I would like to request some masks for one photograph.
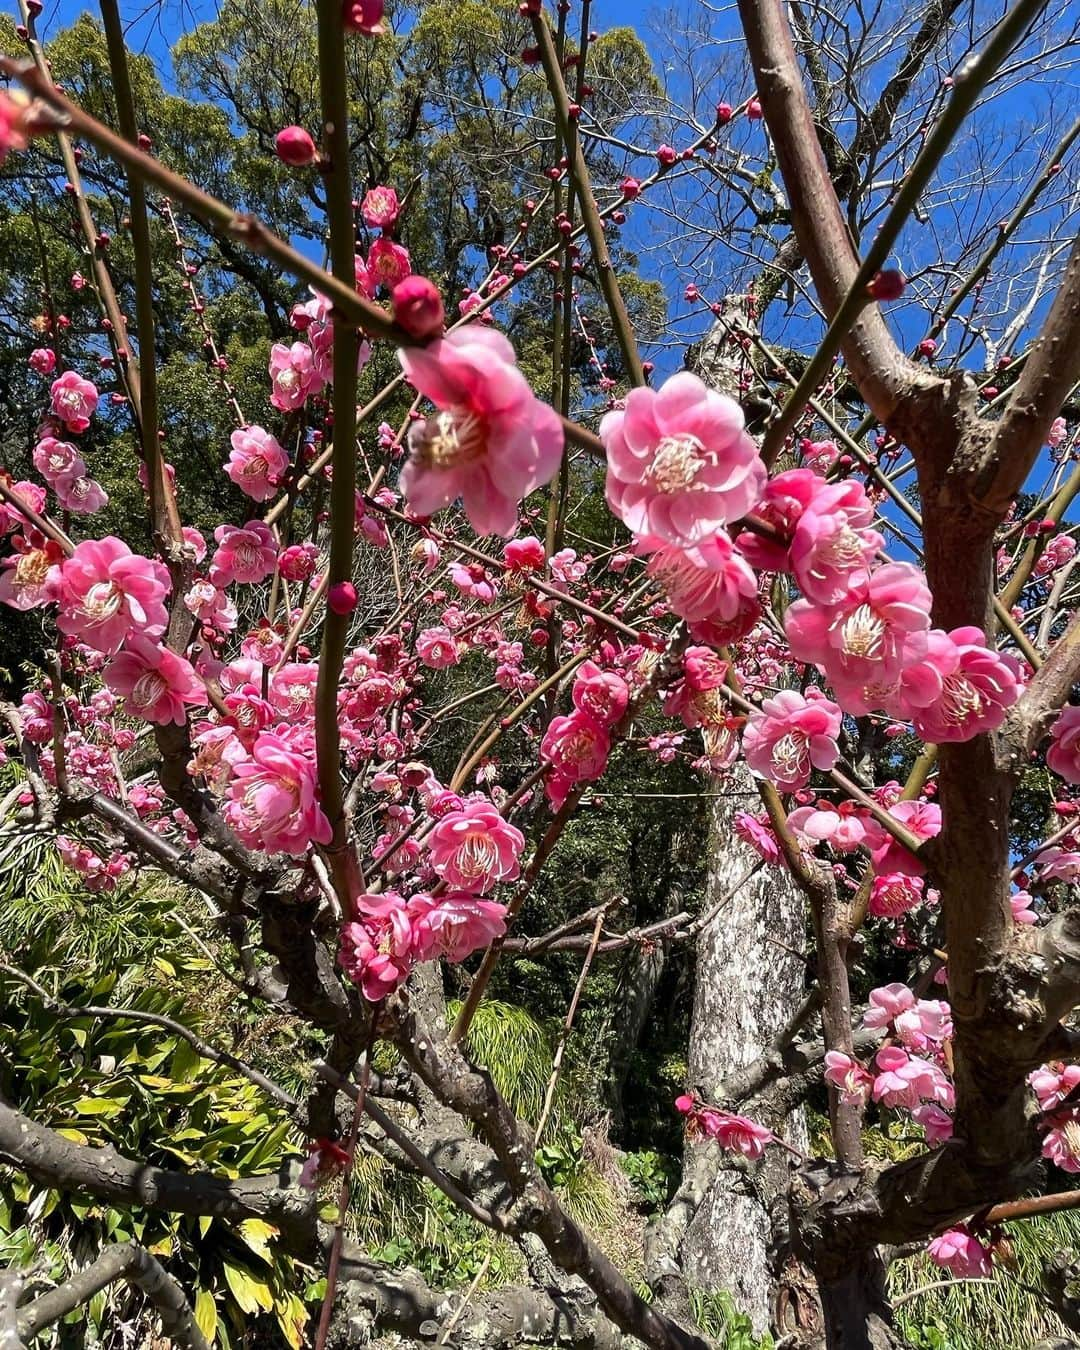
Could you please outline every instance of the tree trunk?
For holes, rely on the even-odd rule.
[[[825,1347],[829,1350],[899,1350],[903,1343],[894,1331],[886,1295],[884,1266],[875,1252],[860,1261],[853,1261],[836,1279],[818,1278],[818,1291],[824,1316]]]
[[[703,930],[698,941],[694,1010],[690,1038],[690,1082],[708,1098],[726,1076],[756,1059],[793,1016],[801,1000],[804,982],[803,951],[805,926],[803,898],[784,872],[765,867],[737,890]],[[705,1290],[730,1289],[738,1306],[750,1316],[758,1334],[770,1326],[776,1277],[769,1256],[771,1225],[762,1195],[750,1191],[743,1171],[724,1168],[719,1154],[712,1162],[715,1172],[705,1199],[687,1230],[682,1249],[683,1267],[688,1284]],[[708,905],[717,904],[752,866],[757,854],[733,835],[735,812],[760,810],[760,802],[745,765],[738,764],[712,788],[722,794],[713,801],[710,816]],[[806,1142],[801,1111],[790,1118],[785,1133],[799,1147]],[[700,1150],[701,1144],[690,1143],[689,1151]],[[687,1162],[701,1166],[700,1156]]]

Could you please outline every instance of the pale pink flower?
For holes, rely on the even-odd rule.
[[[815,688],[810,686],[805,697],[794,690],[782,690],[751,713],[744,732],[743,745],[746,762],[755,773],[787,791],[804,786],[809,780],[813,769],[826,770],[834,765],[839,755],[837,741],[843,720],[840,709]]]
[[[1069,783],[1080,783],[1080,706],[1069,705],[1062,708],[1050,731],[1050,743],[1046,752],[1046,762],[1049,769]]]
[[[931,1260],[940,1267],[950,1270],[956,1278],[990,1278],[992,1274],[991,1251],[964,1225],[960,1225],[936,1237],[928,1244],[927,1253]]]
[[[1032,925],[1038,923],[1038,915],[1031,907],[1031,896],[1026,891],[1020,891],[1010,896],[1010,905],[1014,922],[1024,925]]]
[[[52,436],[45,436],[38,441],[32,452],[32,461],[36,469],[50,486],[62,475],[68,474],[82,475],[86,473],[86,465],[76,445],[70,442],[60,440]]]
[[[1065,883],[1075,882],[1080,876],[1080,852],[1073,848],[1062,848],[1057,845],[1041,850],[1036,861],[1038,866],[1040,879],[1045,882],[1056,880]]]
[[[449,629],[442,625],[424,630],[418,636],[416,646],[418,658],[427,666],[433,669],[444,669],[458,664],[461,658],[456,639]]]
[[[251,748],[250,758],[236,765],[224,812],[228,823],[247,846],[271,852],[283,851],[296,856],[304,854],[312,843],[329,844],[333,836],[332,827],[318,801],[317,778],[314,757],[302,748],[286,727],[279,727],[276,731],[260,730]]]
[[[928,648],[926,663],[933,662],[941,677],[941,695],[931,703],[914,711],[913,724],[919,735],[931,743],[966,741],[981,733],[997,729],[1004,721],[1007,711],[1019,698],[1023,685],[1020,664],[1012,657],[986,647],[981,630],[965,626],[947,634],[948,646],[938,644]]]
[[[953,1138],[954,1125],[952,1117],[934,1103],[924,1103],[912,1109],[911,1114],[914,1121],[923,1127],[927,1145],[932,1148]]]
[[[226,593],[206,579],[196,578],[184,596],[185,607],[204,625],[220,633],[230,632],[237,626],[238,614],[236,607]]]
[[[99,482],[83,474],[65,473],[60,475],[53,481],[53,487],[59,503],[64,510],[83,514],[92,514],[106,506],[109,498]]]
[[[319,667],[314,662],[289,664],[271,675],[268,690],[269,700],[280,716],[291,722],[304,721],[313,714]]]
[[[687,549],[661,544],[648,563],[646,571],[663,585],[674,613],[690,621],[708,620],[731,622],[748,606],[757,607],[758,582],[748,563],[725,532],[721,531],[696,547]],[[650,540],[649,544],[661,542]]]
[[[914,1005],[898,1014],[894,1020],[894,1027],[899,1040],[907,1049],[921,1052],[939,1045],[952,1037],[953,1029],[949,1004],[941,1000],[930,1000],[918,999]]]
[[[107,536],[100,540],[88,540],[78,544],[71,555],[51,570],[48,580],[49,599],[58,604],[57,627],[104,654],[116,653],[130,633],[156,638],[164,632],[169,619],[164,600],[172,585],[164,565],[134,553],[117,537]]]
[[[1,561],[4,570],[0,574],[0,601],[14,608],[24,611],[47,604],[51,600],[49,578],[63,557],[58,545],[33,531],[30,539],[15,535],[12,542],[17,551]]]
[[[515,534],[520,499],[552,479],[562,459],[563,431],[554,411],[536,399],[516,365],[513,348],[503,335],[469,324],[426,346],[399,351],[399,358],[410,383],[436,405],[437,413],[412,427],[409,436],[410,456],[399,477],[400,487],[413,512],[426,517],[460,497],[471,524],[479,534]]]
[[[248,426],[232,432],[229,460],[224,466],[227,475],[246,495],[256,501],[263,501],[272,496],[287,472],[289,461],[287,453],[272,434],[258,426]]]
[[[1053,422],[1047,435],[1047,445],[1052,449],[1058,449],[1067,437],[1067,424],[1064,417],[1058,416]]]
[[[448,566],[448,573],[452,582],[462,594],[477,600],[483,604],[491,604],[497,595],[495,583],[480,563],[453,562]]]
[[[419,925],[429,936],[424,952],[425,958],[435,955],[442,956],[452,962],[460,962],[477,950],[487,946],[506,931],[506,906],[500,903],[479,898],[474,895],[452,892],[435,898],[415,896],[409,902],[410,913],[420,914]],[[421,908],[417,903],[424,899],[431,908]]]
[[[836,853],[851,853],[863,842],[866,833],[864,824],[848,803],[842,803],[838,809],[828,802],[818,802],[816,806],[799,807],[788,815],[788,824],[793,833],[812,847],[819,843],[826,843]]]
[[[745,433],[743,412],[735,400],[711,390],[694,375],[682,371],[667,380],[658,392],[646,386],[630,390],[623,409],[607,413],[599,425],[607,456],[606,494],[610,508],[636,536],[656,536],[680,547],[693,547],[751,510],[762,495],[767,473],[752,439]]]
[[[290,412],[299,409],[311,394],[320,392],[325,383],[325,378],[316,367],[316,358],[312,348],[306,343],[298,342],[290,345],[276,344],[272,346],[269,367],[269,374],[272,386],[271,401],[272,405],[282,411]]]
[[[571,693],[573,705],[576,709],[604,727],[609,727],[620,719],[629,702],[629,690],[624,679],[614,671],[604,671],[592,661],[585,661],[578,670]]]
[[[795,601],[785,613],[784,625],[794,658],[814,664],[826,673],[842,708],[859,716],[881,705],[896,684],[905,664],[921,659],[926,647],[931,595],[922,571],[910,563],[890,563],[865,574],[854,573],[853,585],[841,603],[827,608],[805,598]]]
[[[869,995],[869,1006],[862,1019],[863,1025],[871,1029],[883,1029],[891,1025],[894,1019],[915,1006],[916,1000],[914,993],[906,985],[897,982],[873,989]]]
[[[109,688],[125,699],[126,712],[159,725],[185,725],[187,706],[205,706],[208,700],[205,688],[188,661],[147,636],[132,632],[128,637],[124,650],[119,653],[105,670],[104,679]]]
[[[218,545],[211,561],[210,580],[220,588],[235,583],[256,583],[264,580],[274,572],[277,554],[277,545],[272,529],[261,521],[253,520],[244,526],[220,525],[215,530],[214,538]]]
[[[380,185],[368,190],[361,203],[361,214],[364,221],[370,228],[391,229],[398,218],[400,207],[397,193],[393,187]]]
[[[516,880],[520,874],[520,857],[525,842],[522,832],[506,821],[495,807],[484,800],[473,799],[466,801],[461,809],[444,815],[432,829],[427,838],[430,864],[434,872],[452,888],[473,895],[484,894],[499,882]]]
[[[383,894],[360,895],[355,902],[356,921],[347,923],[342,927],[339,957],[341,966],[370,1002],[379,1002],[394,992],[407,978],[427,936],[423,931],[418,920],[398,894],[389,890]]]
[[[1074,1109],[1061,1118],[1044,1138],[1041,1151],[1043,1157],[1049,1159],[1061,1170],[1070,1173],[1080,1173],[1080,1112]]]
[[[846,1104],[861,1106],[867,1102],[871,1094],[874,1080],[872,1075],[857,1061],[845,1053],[834,1051],[828,1051],[825,1056],[825,1081],[837,1088],[842,1102]]]
[[[76,434],[86,431],[99,400],[98,390],[93,383],[82,378],[75,371],[67,371],[51,384],[51,405],[53,413],[64,425],[69,432]]]
[[[1036,1095],[1041,1110],[1046,1113],[1074,1095],[1080,1088],[1080,1065],[1055,1062],[1049,1065],[1044,1065],[1030,1074],[1027,1080]]]

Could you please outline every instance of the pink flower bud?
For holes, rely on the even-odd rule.
[[[716,119],[719,125],[724,125],[731,121],[733,114],[733,109],[731,105],[725,102],[719,102],[716,107]]]
[[[314,163],[318,157],[318,151],[310,134],[302,127],[294,125],[281,129],[275,138],[275,151],[281,161],[293,167],[303,167]]]
[[[747,117],[751,120],[760,120],[763,116],[763,112],[761,104],[757,97],[749,101],[746,110]]]
[[[393,288],[391,299],[395,319],[404,331],[414,338],[436,337],[441,332],[444,322],[444,310],[441,296],[436,286],[428,278],[413,274],[407,277]]]
[[[352,613],[356,608],[358,601],[357,593],[354,585],[350,582],[339,582],[329,588],[327,602],[330,609],[335,615],[344,616]]]

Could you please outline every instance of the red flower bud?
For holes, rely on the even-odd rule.
[[[889,301],[898,299],[903,293],[906,286],[906,281],[902,273],[897,269],[882,269],[870,282],[867,287],[867,293],[876,301]]]

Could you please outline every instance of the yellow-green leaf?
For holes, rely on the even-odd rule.
[[[77,1114],[93,1116],[116,1116],[123,1110],[126,1104],[126,1099],[122,1101],[115,1099],[105,1098],[83,1097],[74,1103],[74,1109]]]
[[[249,1269],[224,1262],[223,1266],[226,1282],[242,1312],[252,1314],[261,1311],[271,1311],[273,1307],[273,1295],[267,1283],[257,1278]]]
[[[194,1319],[200,1331],[207,1341],[213,1341],[217,1326],[217,1309],[213,1295],[206,1289],[201,1288],[196,1291],[194,1307]]]
[[[278,1230],[264,1221],[254,1218],[243,1221],[239,1226],[239,1233],[248,1247],[264,1260],[270,1262],[273,1255],[268,1244],[270,1239],[277,1236]]]

